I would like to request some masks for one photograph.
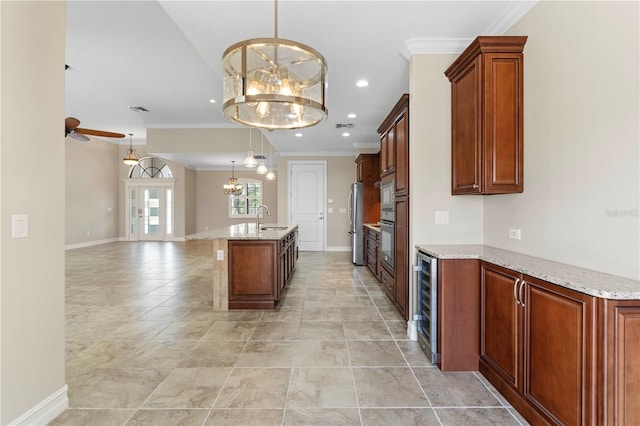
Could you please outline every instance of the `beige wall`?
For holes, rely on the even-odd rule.
[[[480,243],[636,279],[640,278],[640,230],[638,212],[640,191],[638,50],[638,2],[602,2],[538,2],[508,33],[530,36],[525,48],[524,89],[524,141],[525,163],[524,194],[477,196],[450,196],[450,86],[443,72],[458,55],[417,55],[411,59],[411,244],[428,243]],[[435,210],[447,210],[450,214],[450,225],[434,225]],[[508,240],[509,227],[522,229],[522,241]],[[609,212],[617,210],[623,216],[612,216]]]
[[[255,219],[229,219],[229,199],[223,192],[223,185],[227,183],[231,176],[231,170],[226,171],[197,171],[195,179],[196,217],[196,232],[200,232],[254,220]],[[255,169],[251,171],[240,170],[235,172],[235,178],[243,178],[256,179],[263,182],[263,202],[269,209],[271,216],[266,216],[260,220],[264,223],[274,223],[278,221],[278,206],[277,197],[278,185],[277,180],[269,181],[263,176],[256,174]]]
[[[117,239],[119,235],[119,216],[120,204],[118,188],[119,170],[118,164],[120,153],[117,145],[95,138],[87,142],[83,142],[67,137],[64,144],[66,156],[65,176],[66,226],[66,244],[70,245],[96,241]]]
[[[62,127],[64,112],[65,2],[13,2],[1,1],[0,9],[0,224],[0,424],[10,424],[51,397],[59,396],[45,409],[64,409],[66,404],[64,323],[65,165],[65,142]],[[11,218],[13,214],[29,214],[29,237],[17,239],[11,239]],[[23,419],[25,423],[34,424],[36,418]],[[40,417],[40,424],[50,420]]]
[[[197,211],[196,182],[197,171],[187,168],[185,170],[185,236],[196,232],[197,227],[196,223]]]
[[[327,204],[327,208],[333,208],[333,213],[326,213],[327,223],[327,250],[348,250],[350,247],[348,218],[346,213],[339,213],[342,207],[346,212],[350,185],[356,180],[355,157],[279,157],[277,177],[278,187],[278,206],[279,216],[278,223],[289,223],[288,212],[289,201],[288,194],[288,179],[289,161],[327,161],[327,199],[334,199],[334,204]]]
[[[525,189],[523,194],[486,197],[484,204],[484,231],[486,244],[640,280],[640,219],[638,215],[640,186],[639,88],[639,2],[539,2],[508,33],[529,35],[525,51],[525,125]],[[522,228],[522,241],[507,239],[508,227]],[[624,216],[610,216],[609,211],[621,211]]]

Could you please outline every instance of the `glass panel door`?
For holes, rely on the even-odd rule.
[[[143,207],[139,211],[139,240],[164,240],[164,219],[163,221],[164,212],[163,203],[164,205],[163,191],[163,187],[139,187],[140,201],[138,206]]]

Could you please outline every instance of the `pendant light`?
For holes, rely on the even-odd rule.
[[[327,118],[328,112],[326,106],[327,64],[323,56],[311,47],[294,41],[278,38],[278,1],[275,0],[274,38],[258,38],[245,40],[232,45],[224,53],[222,59],[223,71],[224,115],[230,120],[249,126],[270,129],[292,129],[312,126]]]
[[[130,139],[130,145],[128,150],[123,158],[123,162],[124,164],[133,166],[139,163],[139,158],[135,151],[132,147],[132,133],[129,133]]]
[[[235,161],[231,161],[232,165],[232,177],[227,184],[223,184],[223,190],[226,196],[232,196],[241,195],[243,188],[243,184],[238,184],[237,179],[234,174],[234,167]]]
[[[256,172],[259,174],[263,175],[267,173],[269,171],[268,170],[264,162],[264,158],[263,139],[263,135],[261,132],[261,154],[262,160],[261,158],[260,164],[257,168]]]
[[[251,129],[249,129],[250,139],[250,145],[249,149],[248,154],[243,163],[244,166],[247,167],[252,168],[257,166],[257,162],[254,157],[253,155],[252,146],[252,134]]]
[[[265,177],[269,180],[275,180],[276,176],[271,167],[271,143],[269,146],[269,168],[267,173]]]

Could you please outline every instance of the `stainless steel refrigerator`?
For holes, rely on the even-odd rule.
[[[359,265],[364,265],[364,251],[363,228],[363,182],[356,182],[351,185],[348,204],[348,212],[350,227],[351,245],[352,263]]]

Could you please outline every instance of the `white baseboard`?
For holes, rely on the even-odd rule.
[[[65,245],[65,250],[69,250],[74,249],[88,247],[98,245],[115,242],[122,241],[120,238],[111,238],[109,239],[97,240],[80,243],[71,244]]]
[[[348,252],[352,249],[351,248],[350,246],[328,246],[326,250],[326,251],[331,252]]]
[[[418,331],[417,327],[418,327],[417,321],[408,320],[407,325],[407,335],[411,341],[417,341],[418,339]]]
[[[68,386],[65,384],[64,386],[28,411],[10,423],[10,425],[33,426],[46,425],[49,423],[65,411],[68,407],[68,395],[67,397]]]

